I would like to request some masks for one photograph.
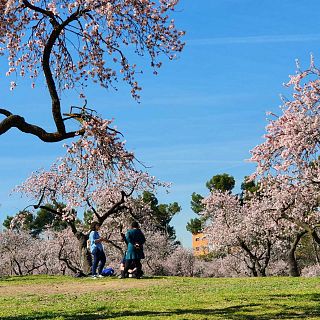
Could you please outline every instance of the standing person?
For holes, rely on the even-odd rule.
[[[92,277],[95,278],[97,277],[96,271],[99,264],[98,273],[98,277],[103,277],[101,274],[106,262],[106,257],[104,251],[103,244],[102,246],[102,241],[106,241],[106,239],[99,236],[100,223],[96,221],[95,221],[91,223],[90,229],[91,231],[89,235],[90,247],[91,252],[93,256],[92,273]]]
[[[125,257],[125,266],[123,272],[124,275],[127,274],[129,269],[134,265],[136,269],[136,278],[140,278],[142,274],[142,266],[140,260],[144,258],[143,245],[146,240],[144,235],[140,229],[138,222],[134,221],[131,225],[131,229],[128,230],[125,236],[128,246],[127,251]]]

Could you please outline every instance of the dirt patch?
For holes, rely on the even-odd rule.
[[[90,292],[96,292],[110,290],[125,290],[135,288],[145,288],[159,285],[160,280],[156,279],[111,279],[97,279],[85,278],[87,279],[82,279],[78,282],[58,283],[38,284],[34,284],[12,285],[8,286],[0,285],[0,295],[10,296],[15,295],[26,294],[39,295],[62,294],[80,294]]]

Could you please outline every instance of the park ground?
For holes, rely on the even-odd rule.
[[[106,278],[101,279],[81,278],[75,278],[63,276],[28,276],[24,277],[10,277],[0,278],[0,320],[61,319],[97,320],[102,319],[220,319],[254,320],[285,319],[320,319],[320,278],[300,278],[278,277],[254,278],[196,278],[174,277],[153,277],[141,279],[128,279]]]

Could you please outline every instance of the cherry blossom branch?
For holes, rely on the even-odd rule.
[[[123,191],[121,191],[121,199],[117,202],[106,212],[100,217],[101,221],[101,222],[105,221],[108,217],[115,213],[120,211],[122,208],[122,206],[125,202],[125,200],[127,197],[126,193]]]
[[[47,16],[52,19],[52,23],[54,24],[57,23],[55,17],[55,16],[52,11],[41,8],[32,4],[28,1],[26,0],[24,0],[22,1],[25,6],[30,9],[37,12],[42,13],[42,14]]]
[[[62,117],[60,94],[63,90],[71,89],[77,86],[85,88],[85,81],[91,79],[106,88],[113,87],[120,73],[123,81],[129,84],[131,88],[131,94],[134,99],[139,99],[138,93],[141,89],[135,79],[136,65],[130,64],[123,51],[125,47],[134,46],[136,55],[149,55],[152,69],[160,68],[162,63],[156,58],[165,53],[172,60],[177,52],[181,52],[184,46],[180,39],[185,33],[176,29],[174,21],[167,12],[174,11],[178,1],[166,0],[155,2],[151,0],[139,1],[104,1],[96,3],[88,0],[77,2],[68,2],[19,0],[3,1],[1,9],[2,18],[0,24],[0,54],[8,56],[9,66],[6,76],[13,74],[23,77],[29,72],[33,87],[35,86],[34,79],[38,77],[43,73],[51,100],[51,113],[57,132],[48,133],[42,128],[29,124],[21,117],[10,114],[0,124],[0,135],[12,128],[16,127],[23,132],[34,134],[42,140],[48,142],[60,141],[75,136],[77,132],[68,132]],[[16,87],[16,82],[11,80],[11,91]],[[80,97],[84,97],[84,93],[80,92]]]
[[[23,132],[33,134],[45,142],[58,142],[75,136],[78,132],[76,131],[66,132],[66,130],[62,116],[60,102],[50,65],[50,60],[53,47],[62,32],[68,24],[78,19],[81,15],[85,14],[88,10],[80,10],[80,7],[65,20],[61,23],[58,23],[52,11],[42,9],[42,8],[32,5],[29,1],[23,0],[23,4],[28,8],[49,17],[50,21],[53,26],[53,29],[44,47],[42,58],[42,66],[48,88],[52,103],[52,113],[55,124],[56,124],[57,132],[53,133],[49,133],[40,127],[27,123],[24,118],[18,115],[14,115],[6,109],[0,109],[0,114],[6,115],[6,118],[0,122],[0,135],[4,133],[14,126]],[[66,50],[67,54],[68,50]]]

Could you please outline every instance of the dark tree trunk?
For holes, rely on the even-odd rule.
[[[311,234],[313,238],[318,245],[320,245],[320,239],[316,231],[317,230],[313,230]]]
[[[13,271],[14,271],[16,275],[18,275],[22,276],[23,274],[21,267],[18,261],[14,258],[13,261],[17,266],[18,270],[18,272],[16,271],[14,267],[13,266]]]
[[[312,238],[312,242],[314,250],[316,260],[318,264],[320,263],[319,252],[319,250],[318,252],[319,248],[314,239],[315,238]]]
[[[258,265],[260,276],[265,277],[267,276],[266,271],[267,268],[269,264],[271,256],[271,251],[272,245],[271,241],[268,240],[267,242],[267,246],[265,254],[263,259],[261,259],[262,257],[259,258],[257,264],[258,262]],[[262,266],[260,262],[260,260],[262,262]]]
[[[79,247],[81,259],[82,272],[85,274],[89,274],[91,271],[92,261],[92,257],[90,252],[87,247],[88,235],[86,234],[81,233],[77,233],[76,236],[79,242]]]
[[[250,267],[251,272],[253,277],[258,277],[258,273],[254,264],[252,267]]]
[[[305,231],[302,232],[297,234],[294,241],[293,242],[290,247],[288,254],[289,275],[293,277],[298,277],[300,276],[300,272],[298,264],[295,253],[298,245],[301,239],[307,232]]]
[[[262,277],[266,277],[266,269],[265,268],[261,268],[259,271],[259,275]]]
[[[74,221],[68,223],[73,233],[77,239],[79,243],[79,249],[81,260],[81,269],[80,273],[84,275],[88,275],[91,271],[92,261],[92,257],[90,252],[87,247],[87,242],[89,238],[89,234],[84,234],[83,232],[79,232],[76,227]]]
[[[263,259],[262,258],[257,256],[257,255],[252,253],[252,252],[242,239],[241,241],[240,239],[239,243],[241,247],[247,254],[250,260],[251,264],[251,267],[247,262],[246,264],[249,269],[254,277],[262,276],[266,276],[266,268],[269,262],[270,258],[271,243],[269,242],[268,241],[268,246],[264,265],[262,267],[259,261]]]

